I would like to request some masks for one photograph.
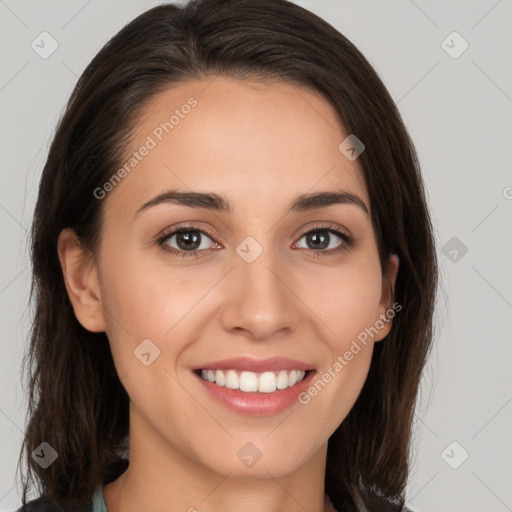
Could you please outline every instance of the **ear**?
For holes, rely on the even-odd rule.
[[[66,289],[76,316],[81,325],[86,329],[93,332],[104,332],[106,328],[104,318],[96,265],[91,253],[85,250],[73,229],[65,228],[60,233],[58,239],[58,254],[63,273]]]
[[[393,302],[396,279],[398,273],[399,261],[398,255],[392,253],[388,260],[386,268],[386,275],[383,279],[382,296],[379,311],[380,315],[376,323],[376,327],[382,327],[374,338],[375,342],[380,341],[386,337],[391,330],[392,324],[391,315],[385,313],[391,309],[394,313],[393,306]]]

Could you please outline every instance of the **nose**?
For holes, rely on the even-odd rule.
[[[229,276],[229,280],[226,291],[226,299],[222,311],[221,320],[224,329],[231,332],[242,333],[249,338],[260,341],[266,340],[295,327],[298,317],[297,304],[298,300],[293,292],[293,280],[290,272],[285,272],[283,264],[278,264],[268,251],[264,251],[254,262],[250,263],[235,255],[235,265]]]

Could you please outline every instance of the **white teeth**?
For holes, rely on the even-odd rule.
[[[258,376],[254,373],[245,371],[241,373],[239,380],[239,386],[241,391],[250,392],[256,392],[258,389]]]
[[[303,380],[306,372],[301,370],[296,370],[275,372],[269,371],[261,373],[257,373],[246,371],[238,372],[234,370],[202,370],[201,373],[202,378],[221,386],[246,392],[252,392],[271,393],[277,390],[288,388]]]
[[[239,378],[237,374],[234,370],[228,370],[226,374],[225,375],[225,386],[230,389],[239,389]]]
[[[258,391],[266,393],[273,392],[276,390],[276,384],[277,378],[273,372],[265,372],[260,375],[258,385]]]
[[[278,376],[277,379],[277,389],[284,389],[289,386],[288,385],[288,375],[286,371],[281,371]]]
[[[218,369],[215,373],[215,382],[220,386],[224,386],[225,384],[225,378],[224,373],[219,370]]]

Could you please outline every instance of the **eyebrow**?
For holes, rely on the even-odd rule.
[[[232,213],[233,209],[231,205],[227,199],[216,193],[198,192],[183,192],[175,190],[170,190],[156,196],[142,205],[137,211],[135,217],[141,212],[155,206],[165,203],[177,204],[197,208],[202,208],[219,212]],[[302,194],[295,199],[287,213],[294,212],[306,211],[314,209],[323,208],[338,204],[349,204],[357,206],[361,209],[369,216],[369,211],[364,201],[358,196],[342,190]]]

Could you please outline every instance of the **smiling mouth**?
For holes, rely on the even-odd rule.
[[[220,387],[251,393],[271,393],[291,387],[302,381],[312,370],[289,370],[256,372],[246,371],[211,369],[199,369],[194,372],[202,378]]]

